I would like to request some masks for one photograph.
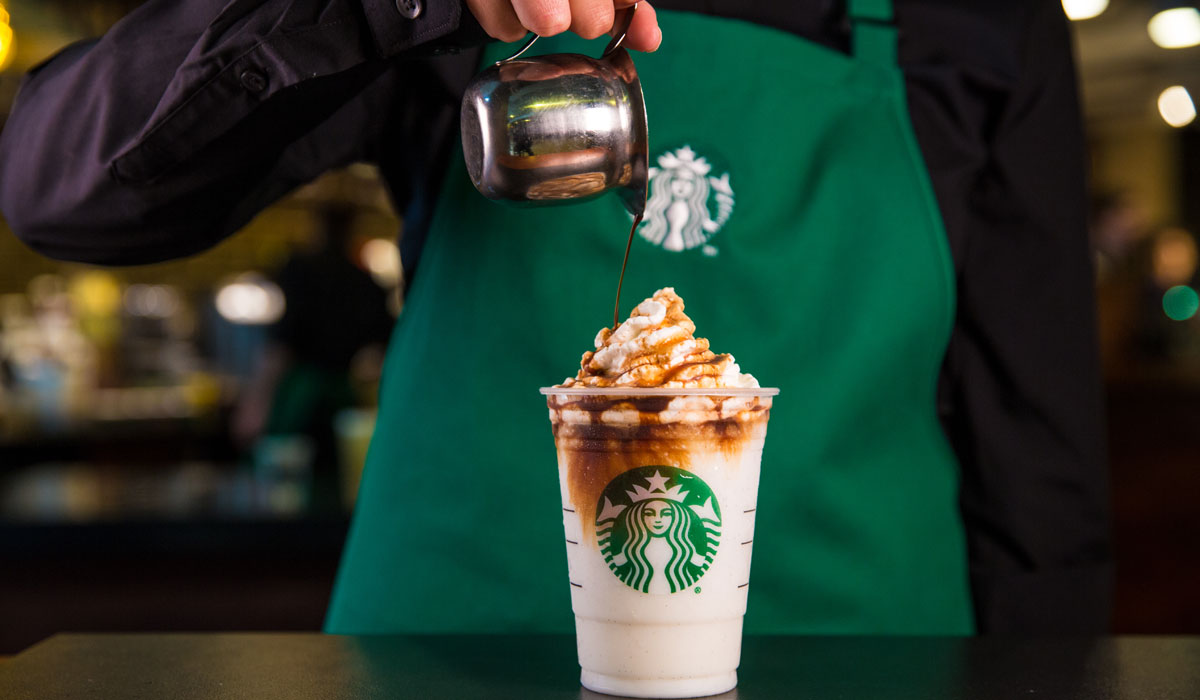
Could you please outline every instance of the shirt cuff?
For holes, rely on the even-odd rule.
[[[388,58],[421,45],[446,37],[458,29],[464,12],[461,0],[361,0],[374,42],[380,56]]]

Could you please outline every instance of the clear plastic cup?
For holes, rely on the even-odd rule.
[[[736,686],[742,627],[747,598],[761,456],[774,389],[550,388],[545,388],[557,450],[567,554],[582,686],[601,693],[654,698],[695,697],[722,693]]]

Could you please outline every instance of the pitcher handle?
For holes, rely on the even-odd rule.
[[[623,12],[623,16],[619,19],[620,29],[615,32],[613,38],[605,49],[600,58],[605,59],[621,46],[631,25],[634,13],[639,3],[634,3]],[[497,66],[514,60],[526,52],[540,37],[534,32],[522,47],[510,56],[495,63]],[[614,22],[614,28],[618,27],[618,22]]]
[[[505,63],[511,62],[526,52],[540,37],[535,33],[533,33],[524,45],[514,54],[504,59],[498,61],[493,65],[498,66]]]
[[[614,36],[604,51],[600,58],[602,59],[606,58],[618,49],[622,44],[631,25],[635,11],[639,3],[635,3],[627,8],[623,17],[619,20],[621,25],[619,30],[615,32]],[[618,25],[615,21],[614,28]]]

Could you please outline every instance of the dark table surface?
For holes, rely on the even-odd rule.
[[[573,636],[435,636],[358,637],[303,634],[223,634],[57,635],[0,664],[0,698],[7,700],[85,698],[98,700],[287,699],[517,698],[525,700],[607,697],[580,688]],[[1013,699],[1017,698],[1191,700],[1200,699],[1200,637],[1122,637],[1058,639],[883,637],[747,637],[744,645],[739,687],[719,698],[762,699]]]

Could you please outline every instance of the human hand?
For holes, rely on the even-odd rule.
[[[542,36],[552,36],[570,30],[585,39],[593,39],[611,31],[616,11],[634,5],[636,0],[466,0],[469,8],[484,30],[492,37],[507,42],[518,41],[530,31]],[[641,51],[655,51],[662,39],[654,8],[649,3],[642,1],[636,11],[623,45],[628,48]]]

